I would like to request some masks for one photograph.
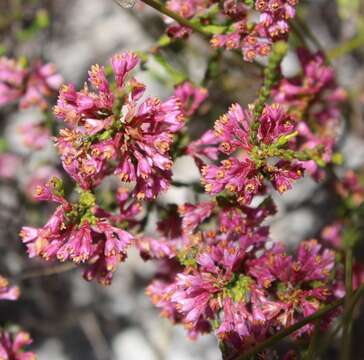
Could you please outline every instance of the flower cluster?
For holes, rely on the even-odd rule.
[[[163,102],[156,98],[149,98],[138,105],[137,101],[142,97],[146,87],[133,78],[129,81],[125,79],[128,74],[140,61],[134,53],[126,53],[113,56],[111,62],[116,85],[112,87],[106,77],[104,67],[94,64],[89,73],[89,81],[94,90],[90,90],[86,84],[82,91],[77,91],[73,85],[66,85],[62,87],[54,112],[57,117],[65,121],[68,127],[61,130],[56,141],[64,169],[83,189],[90,189],[100,184],[106,175],[115,174],[124,182],[135,182],[134,195],[141,199],[150,199],[155,197],[161,192],[167,189],[171,178],[171,171],[172,162],[169,151],[173,140],[173,135],[184,126],[184,118],[179,99],[174,96]]]
[[[326,61],[322,53],[310,54],[306,49],[298,49],[297,54],[300,61],[303,73],[291,79],[283,78],[273,91],[273,100],[283,106],[289,113],[297,124],[296,129],[298,133],[296,140],[298,149],[303,150],[322,147],[322,161],[327,164],[331,162],[333,157],[334,148],[339,132],[341,120],[340,105],[347,97],[346,93],[341,87],[337,86],[335,79],[335,73],[332,67],[326,64]],[[322,178],[324,175],[313,161],[307,161],[303,165],[311,174],[317,178]]]
[[[228,354],[237,353],[270,336],[284,327],[288,327],[318,310],[320,306],[330,302],[335,296],[331,290],[333,284],[332,273],[335,263],[334,251],[324,249],[314,240],[301,243],[295,259],[288,255],[282,244],[277,244],[272,247],[267,246],[268,228],[261,225],[265,218],[276,211],[271,201],[266,201],[256,208],[244,206],[237,207],[224,198],[217,198],[217,202],[203,202],[196,205],[185,204],[179,210],[182,217],[178,237],[163,237],[164,246],[174,245],[174,252],[159,253],[157,258],[163,263],[162,269],[146,291],[156,306],[161,309],[162,314],[174,322],[181,323],[187,328],[191,337],[214,330]],[[309,325],[300,329],[294,336],[301,336],[312,333],[313,327]],[[155,258],[153,251],[149,246],[149,256]]]
[[[127,249],[133,241],[133,236],[127,231],[113,225],[119,221],[127,224],[128,217],[133,219],[140,208],[136,206],[126,206],[126,200],[123,191],[118,197],[120,201],[120,209],[124,212],[115,217],[96,206],[95,198],[91,192],[81,192],[78,203],[70,203],[63,197],[61,181],[54,177],[46,186],[38,187],[35,198],[39,200],[56,202],[58,206],[46,224],[42,228],[23,227],[20,234],[24,244],[27,246],[29,257],[39,256],[48,261],[58,260],[63,261],[70,260],[77,264],[84,263],[88,265],[85,270],[84,277],[88,280],[96,279],[104,285],[110,284],[113,273],[120,262],[124,261],[127,256]]]
[[[224,28],[211,38],[211,45],[216,48],[224,48],[230,50],[241,50],[245,61],[251,62],[258,56],[266,56],[270,53],[272,45],[274,42],[287,38],[289,30],[289,20],[295,17],[295,10],[298,0],[265,0],[249,1],[225,0],[221,2],[221,11],[218,7],[218,1],[198,0],[190,0],[186,1],[176,0],[171,0],[166,3],[168,8],[186,19],[201,20],[201,27],[206,24],[214,26],[220,26]],[[172,37],[181,38],[188,36],[191,32],[190,28],[172,22],[169,26],[167,30],[168,35]],[[253,21],[252,13],[259,13],[257,20]],[[218,9],[216,12],[212,10],[215,5]]]
[[[220,139],[219,149],[222,154],[229,155],[237,152],[237,156],[232,156],[222,161],[220,165],[207,165],[202,168],[203,182],[206,191],[212,194],[217,194],[227,190],[237,195],[237,201],[248,205],[254,196],[265,191],[264,177],[268,179],[279,192],[283,192],[291,188],[293,181],[303,176],[303,168],[294,158],[292,150],[286,149],[291,137],[295,135],[295,123],[289,114],[284,111],[283,107],[277,104],[266,105],[258,121],[259,125],[256,136],[256,140],[252,139],[252,125],[255,121],[252,110],[243,110],[239,104],[233,104],[227,114],[222,115],[215,123],[215,133]],[[279,160],[274,162],[274,158]]]
[[[333,165],[341,163],[335,148],[341,124],[340,105],[347,95],[336,83],[334,71],[321,53],[312,54],[307,50],[297,49],[302,71],[294,78],[282,78],[280,65],[288,47],[289,21],[294,18],[298,0],[187,0],[168,0],[166,6],[206,33],[212,34],[212,47],[242,51],[244,59],[251,62],[258,56],[272,54],[264,71],[264,81],[256,101],[246,107],[235,103],[198,139],[191,141],[189,129],[184,125],[213,107],[212,100],[207,105],[208,89],[188,81],[174,83],[173,95],[165,100],[144,96],[146,87],[131,75],[141,60],[132,52],[113,55],[109,66],[92,65],[83,89],[78,90],[73,83],[61,86],[53,113],[59,121],[57,125],[47,121],[25,125],[20,129],[25,144],[32,149],[42,149],[46,144],[52,131],[61,124],[62,128],[54,139],[63,168],[74,182],[66,196],[58,170],[46,165],[26,183],[27,195],[35,189],[34,199],[54,203],[58,206],[42,227],[23,226],[20,235],[29,255],[49,261],[67,261],[84,269],[84,278],[109,286],[117,266],[126,259],[130,247],[135,246],[144,260],[154,260],[158,265],[156,275],[146,290],[153,303],[170,320],[185,327],[192,338],[204,333],[215,333],[225,357],[231,359],[313,314],[346,295],[348,272],[353,274],[353,289],[358,288],[364,279],[364,269],[356,262],[352,269],[342,262],[341,252],[354,245],[360,236],[364,191],[359,178],[350,170],[338,182]],[[307,173],[317,180],[325,178],[328,168],[344,215],[322,231],[321,239],[328,249],[314,239],[301,242],[293,255],[282,243],[271,240],[268,218],[278,211],[271,196],[272,188],[283,194]],[[21,107],[36,106],[47,109],[46,98],[60,85],[61,79],[52,65],[35,62],[30,66],[1,57],[0,62],[0,105],[19,100]],[[202,185],[175,181],[172,171],[173,161],[183,154],[192,157],[200,170]],[[31,341],[22,332],[15,336],[0,331],[0,359],[32,359],[19,349]],[[195,203],[179,206],[158,201],[158,196],[172,185],[192,189]],[[18,290],[0,276],[0,299],[16,299]],[[192,33],[190,28],[171,22],[167,30],[170,37],[183,38]],[[3,153],[0,157],[0,175],[9,178],[15,173],[12,161]],[[306,339],[313,333],[314,325],[309,323],[292,332],[292,339]],[[324,330],[340,310],[320,317],[319,326]],[[159,217],[154,233],[148,231],[153,225],[155,211]],[[143,55],[153,57],[159,47]],[[208,67],[215,67],[213,55]],[[1,163],[6,165],[2,175]]]
[[[63,82],[62,76],[57,73],[55,65],[49,63],[45,64],[41,61],[36,61],[29,66],[21,60],[18,61],[4,57],[0,57],[0,107],[18,100],[21,108],[26,108],[32,106],[36,106],[43,110],[48,108],[48,104],[46,97],[53,96]]]

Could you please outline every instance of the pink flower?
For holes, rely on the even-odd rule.
[[[285,327],[290,326],[317,311],[321,303],[329,302],[332,298],[332,294],[330,290],[333,284],[330,278],[330,274],[334,267],[335,263],[335,255],[333,251],[326,249],[321,252],[321,247],[315,239],[310,241],[302,242],[299,247],[295,262],[292,257],[287,255],[281,244],[275,245],[273,249],[267,252],[259,258],[250,261],[248,265],[249,273],[258,283],[263,288],[270,289],[274,282],[277,286],[276,297],[280,304],[282,311],[276,319]],[[310,323],[293,336],[300,336],[306,332],[311,333],[314,327]]]
[[[185,18],[190,19],[200,11],[205,10],[208,6],[208,0],[168,0],[166,4],[167,8],[177,13],[181,16]],[[174,38],[183,38],[187,37],[191,34],[192,30],[190,28],[177,24],[179,23],[173,22],[171,24],[171,19],[166,17],[165,19],[166,23],[170,23],[167,30],[168,35]]]
[[[0,274],[0,300],[17,300],[19,296],[20,292],[19,288],[15,286],[10,286],[8,280],[2,276]]]
[[[302,177],[304,168],[296,161],[277,160],[284,152],[284,148],[290,145],[286,137],[292,134],[295,127],[291,117],[285,112],[283,107],[277,104],[265,105],[262,114],[258,119],[254,119],[252,110],[243,110],[239,104],[233,104],[227,114],[222,115],[215,123],[215,132],[221,141],[219,149],[222,154],[230,155],[239,151],[242,153],[241,158],[230,156],[227,160],[223,160],[220,165],[211,164],[202,167],[202,181],[206,191],[214,195],[226,190],[235,194],[240,204],[249,204],[254,196],[265,191],[264,178],[268,179],[279,192],[283,192],[291,188],[292,182]],[[254,121],[258,122],[256,142],[252,138],[252,125]]]
[[[255,165],[255,163],[248,158],[241,160],[232,157],[227,160],[224,160],[220,166],[212,165],[205,166],[202,170],[202,182],[207,192],[211,194],[217,194],[225,190],[227,190],[232,193],[236,194],[238,202],[242,204],[249,204],[252,200],[254,196],[264,190],[263,177],[259,172]]]
[[[26,76],[26,70],[21,66],[20,62],[4,57],[0,57],[0,106],[3,106],[19,99],[22,94],[22,86]]]
[[[206,218],[210,217],[211,213],[215,206],[214,202],[202,202],[197,205],[187,204],[187,203],[179,207],[179,212],[183,219],[182,222],[182,227],[184,232],[193,232]]]
[[[57,73],[55,65],[49,63],[45,64],[39,60],[34,62],[28,67],[22,66],[20,62],[4,57],[0,57],[0,106],[5,105],[14,101],[20,100],[20,108],[26,108],[32,106],[37,106],[43,110],[47,108],[48,104],[46,98],[53,95],[59,88],[63,81],[62,77]]]
[[[32,340],[29,334],[23,331],[15,333],[10,332],[3,330],[0,333],[0,359],[9,360],[36,360],[36,355],[32,352],[24,351],[23,348],[31,344]]]
[[[87,280],[97,279],[101,283],[107,286],[111,282],[112,274],[116,269],[117,264],[125,260],[127,256],[127,249],[133,241],[133,236],[128,232],[111,224],[112,218],[105,217],[98,213],[94,203],[93,195],[89,193],[82,193],[78,204],[72,204],[64,199],[56,185],[55,179],[39,190],[37,196],[38,200],[50,200],[61,204],[42,228],[23,227],[20,234],[23,242],[27,247],[30,257],[40,256],[47,261],[57,260],[62,261],[70,260],[76,264],[84,263],[88,265],[84,275]]]
[[[89,82],[97,92],[92,92],[86,87],[78,93],[72,85],[64,86],[60,94],[54,113],[70,125],[71,129],[62,129],[57,139],[57,145],[60,153],[63,166],[69,175],[85,189],[89,189],[98,185],[105,177],[114,173],[124,182],[136,182],[133,193],[139,200],[153,198],[168,188],[170,182],[172,161],[169,151],[173,140],[173,134],[179,131],[183,125],[183,117],[179,101],[176,97],[172,97],[163,102],[155,98],[148,98],[138,106],[137,102],[145,88],[134,80],[125,83],[126,76],[138,64],[139,60],[135,54],[130,53],[115,55],[111,60],[117,86],[116,90],[112,90],[104,72],[104,68],[97,65],[93,66],[89,74]],[[127,85],[131,85],[132,91],[127,93]],[[119,107],[119,111],[115,111],[115,107]]]
[[[179,99],[181,103],[182,109],[185,115],[189,117],[193,115],[197,111],[201,105],[206,99],[208,95],[208,89],[200,87],[195,87],[192,83],[188,82],[184,82],[183,84],[179,85],[175,88],[174,95]]]
[[[25,93],[22,96],[20,100],[20,108],[27,108],[31,106],[36,106],[43,110],[48,109],[48,103],[46,98],[55,94],[58,90],[63,82],[62,76],[57,73],[56,65],[49,63],[45,64],[40,60],[35,62],[31,65],[26,83]]]
[[[14,178],[21,163],[21,160],[19,156],[13,153],[1,153],[0,156],[0,178],[6,179],[6,180]]]
[[[197,166],[201,169],[205,164],[203,160],[205,158],[216,161],[218,159],[219,151],[218,146],[221,141],[220,137],[216,135],[212,130],[208,130],[197,140],[190,142],[186,150],[186,154],[187,154],[193,157],[195,161]]]
[[[38,198],[37,191],[42,188],[44,188],[49,181],[54,177],[58,178],[62,177],[58,170],[54,167],[47,165],[39,167],[33,174],[31,174],[25,185],[24,190],[29,199],[33,199],[34,194],[37,200]]]
[[[43,149],[46,145],[50,143],[50,137],[51,135],[49,129],[43,123],[39,122],[40,123],[26,123],[20,126],[19,127],[19,131],[22,137],[23,143],[28,147],[32,149],[37,150]]]
[[[288,20],[295,16],[295,8],[298,2],[294,0],[276,0],[272,1],[264,0],[256,0],[254,8],[260,15],[259,19],[252,24],[251,10],[246,6],[233,0],[226,0],[224,3],[224,12],[228,19],[233,22],[226,33],[222,34],[214,35],[211,41],[212,47],[223,47],[229,50],[236,49],[241,49],[245,61],[251,62],[255,60],[257,56],[267,56],[271,51],[272,44],[277,41],[287,38],[289,30],[289,24]]]

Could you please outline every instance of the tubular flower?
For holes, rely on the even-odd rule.
[[[23,348],[31,344],[32,340],[29,334],[23,331],[20,331],[16,333],[9,332],[1,329],[0,334],[0,359],[9,360],[36,360],[36,355],[32,352],[24,351]]]
[[[325,58],[322,53],[310,54],[306,49],[299,49],[297,53],[300,61],[303,72],[299,75],[290,79],[282,79],[272,93],[274,101],[281,104],[290,114],[297,124],[296,148],[301,150],[319,147],[323,148],[322,160],[326,163],[330,163],[332,160],[333,151],[338,135],[338,130],[340,127],[340,105],[347,97],[346,92],[336,84],[334,68],[326,64]],[[319,179],[324,176],[316,164],[311,161],[304,161],[303,166],[315,177]]]
[[[58,192],[56,180],[53,180],[44,187],[39,188],[35,199],[55,202],[60,204],[43,228],[23,227],[20,234],[24,244],[27,246],[29,257],[39,256],[48,261],[58,260],[63,261],[70,260],[77,264],[83,263],[88,264],[84,275],[87,280],[97,279],[101,283],[107,286],[111,282],[112,274],[116,269],[117,264],[125,260],[127,256],[127,249],[133,241],[133,236],[125,230],[113,226],[107,217],[98,216],[95,204],[95,199],[91,193],[87,192],[82,193],[78,204],[71,204]]]
[[[177,0],[168,0],[166,4],[167,8],[177,13],[181,16],[187,19],[193,18],[197,13],[206,9],[210,1],[208,0],[189,0],[185,1]],[[170,37],[177,38],[186,38],[191,34],[192,30],[175,22],[171,22],[169,17],[165,19],[168,25],[167,33]]]
[[[213,36],[211,40],[211,45],[218,48],[222,47],[229,50],[236,49],[240,49],[243,54],[244,60],[251,62],[258,56],[266,56],[270,53],[273,42],[287,38],[289,30],[289,20],[295,16],[295,9],[299,0],[258,0],[250,6],[240,1],[234,0],[225,0],[221,2],[214,0],[190,0],[186,1],[178,0],[171,0],[167,2],[167,7],[181,16],[187,19],[200,20],[202,29],[206,23],[220,26],[222,29],[219,34]],[[179,25],[174,22],[170,23],[170,18],[165,18],[168,23],[167,33],[170,37],[179,38],[184,38],[190,35],[192,31],[189,27]],[[220,3],[222,8],[217,17],[212,5],[216,5]],[[253,13],[259,15],[257,19],[253,22]]]
[[[17,300],[19,296],[20,292],[19,288],[15,286],[10,286],[8,280],[2,276],[0,274],[0,300]]]
[[[208,95],[208,92],[206,88],[198,87],[195,86],[190,82],[187,81],[180,85],[175,88],[174,95],[180,100],[183,113],[188,117],[192,116],[206,99]]]
[[[261,222],[274,211],[271,203],[267,202],[256,208],[243,207],[239,209],[225,204],[225,208],[220,208],[216,202],[205,202],[196,205],[186,204],[180,207],[179,212],[182,217],[182,231],[184,235],[179,242],[175,250],[174,257],[181,265],[168,277],[162,277],[158,276],[148,289],[147,293],[151,296],[152,300],[161,311],[174,322],[182,323],[188,330],[190,336],[194,337],[201,333],[212,330],[212,323],[219,312],[223,310],[223,300],[227,294],[237,296],[245,280],[237,281],[235,272],[242,271],[247,260],[252,257],[257,249],[261,248],[267,235],[266,228],[260,226]],[[169,262],[174,259],[167,252],[164,256]],[[164,244],[165,237],[160,245]]]
[[[266,56],[270,53],[273,43],[287,37],[289,30],[289,20],[295,16],[295,10],[298,0],[257,0],[253,9],[259,13],[259,19],[252,24],[249,18],[252,11],[248,6],[245,6],[233,0],[226,0],[224,3],[224,10],[227,17],[233,19],[233,23],[225,34],[214,35],[211,41],[212,47],[223,47],[229,50],[236,49],[240,49],[243,54],[244,60],[250,62],[254,61],[257,56]]]
[[[173,134],[179,131],[183,125],[183,114],[180,106],[180,102],[176,97],[172,97],[163,102],[155,98],[148,98],[139,105],[135,102],[143,95],[144,86],[133,79],[126,83],[125,79],[129,72],[138,64],[139,60],[134,53],[126,53],[113,56],[111,61],[117,89],[112,90],[105,74],[104,68],[94,64],[89,73],[89,82],[96,91],[90,91],[86,84],[83,90],[77,92],[72,84],[62,88],[54,111],[57,117],[64,120],[70,127],[62,130],[56,141],[63,165],[68,174],[85,189],[89,189],[99,184],[105,176],[115,173],[123,182],[135,182],[134,194],[138,199],[153,198],[168,188],[171,177],[171,170],[172,162],[169,151],[171,145],[173,141]]]
[[[289,137],[294,135],[295,124],[291,117],[285,112],[281,106],[276,104],[266,105],[259,120],[259,125],[257,133],[257,147],[251,138],[251,125],[254,120],[251,110],[244,110],[237,104],[233,104],[227,114],[222,115],[215,123],[215,132],[221,141],[219,147],[220,152],[226,155],[238,153],[238,157],[231,156],[219,165],[210,164],[202,167],[202,182],[205,186],[205,190],[211,194],[217,194],[226,190],[235,194],[239,202],[243,204],[249,204],[254,196],[265,191],[264,178],[270,181],[279,192],[283,192],[291,188],[292,182],[303,176],[303,168],[296,160],[277,160],[284,155],[284,147],[289,141]]]
[[[186,150],[186,154],[187,154],[193,157],[197,165],[200,169],[204,164],[203,158],[206,158],[210,160],[214,161],[218,159],[219,151],[218,146],[221,141],[219,137],[212,131],[208,130],[197,140],[190,142]]]
[[[45,64],[39,60],[34,62],[28,67],[18,61],[4,57],[0,57],[0,106],[19,100],[21,108],[27,108],[31,106],[36,106],[43,110],[48,108],[46,97],[53,96],[63,82],[62,76],[57,73],[55,65],[50,63]]]
[[[298,249],[296,260],[287,255],[282,245],[279,244],[259,258],[251,261],[248,266],[250,275],[254,278],[262,288],[269,289],[273,286],[277,286],[276,301],[280,302],[283,312],[275,319],[284,327],[290,326],[305,317],[310,315],[319,309],[320,305],[332,301],[333,295],[330,289],[333,284],[330,274],[334,267],[335,263],[335,253],[327,249],[321,252],[321,247],[316,240],[312,240],[301,243]],[[307,332],[311,333],[314,327],[312,324],[306,326],[299,331],[295,336],[301,335]]]

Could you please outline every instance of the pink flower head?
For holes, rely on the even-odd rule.
[[[332,246],[340,249],[342,245],[342,238],[344,225],[341,221],[337,221],[327,226],[322,230],[321,235],[322,239],[327,242]]]
[[[5,57],[0,57],[0,106],[5,105],[16,100],[20,100],[20,108],[27,108],[34,105],[44,110],[48,107],[46,97],[53,96],[63,82],[62,76],[57,73],[55,65],[49,63],[45,64],[39,60],[34,62],[28,67],[22,66],[20,61],[11,60]]]
[[[14,178],[21,163],[21,158],[17,155],[13,153],[1,153],[0,156],[0,178],[8,180],[8,179],[12,179]]]
[[[113,217],[102,217],[103,213],[98,213],[91,193],[85,193],[81,194],[79,203],[71,204],[64,198],[57,186],[57,180],[53,180],[43,188],[39,188],[36,198],[40,200],[50,200],[60,204],[45,225],[41,228],[23,227],[20,233],[23,242],[27,247],[30,258],[37,256],[49,261],[57,260],[62,261],[70,260],[76,264],[85,263],[89,266],[85,269],[85,279],[90,280],[95,278],[101,283],[107,285],[111,282],[112,274],[116,269],[117,264],[125,260],[127,256],[127,249],[133,241],[133,236],[128,232],[111,224]]]
[[[220,137],[216,135],[212,130],[208,130],[197,140],[190,142],[186,150],[186,153],[194,158],[196,164],[199,168],[203,167],[204,163],[202,159],[206,158],[210,160],[217,160],[219,152],[218,146],[221,141]]]
[[[36,355],[32,352],[24,351],[23,348],[31,344],[32,340],[29,334],[23,331],[21,331],[14,333],[2,330],[0,333],[0,359],[9,360],[36,360]]]
[[[19,296],[20,292],[19,288],[15,286],[10,286],[8,280],[2,276],[0,274],[0,300],[17,300]]]
[[[227,160],[224,160],[220,166],[213,165],[205,166],[202,170],[202,182],[204,185],[206,191],[211,194],[217,194],[225,190],[227,190],[232,193],[236,194],[239,203],[245,204],[249,204],[252,200],[254,196],[264,190],[263,177],[256,168],[255,163],[248,158],[241,160],[232,157]]]
[[[19,127],[19,133],[21,134],[23,142],[26,146],[32,149],[37,150],[43,149],[46,145],[50,143],[50,130],[44,124],[39,122],[40,123],[25,123]]]
[[[187,19],[191,18],[199,12],[205,10],[208,6],[209,0],[168,0],[166,4],[167,8],[177,13],[181,16]],[[165,19],[166,23],[170,24],[167,29],[167,33],[170,37],[177,38],[185,38],[189,36],[192,31],[191,29],[185,26],[180,25],[175,22],[171,22],[171,19],[166,17]]]
[[[4,57],[0,57],[0,106],[3,106],[17,100],[21,97],[22,93],[22,87],[26,77],[26,70],[21,66],[20,62]]]
[[[51,166],[45,165],[38,168],[29,178],[26,183],[24,190],[27,196],[32,199],[34,195],[37,200],[39,199],[39,195],[36,193],[41,189],[47,186],[47,183],[53,178],[61,178],[61,175],[57,169]]]
[[[264,179],[268,179],[279,192],[283,192],[291,188],[291,183],[303,176],[304,168],[296,160],[280,160],[280,148],[291,146],[289,135],[297,135],[292,131],[296,128],[293,120],[283,107],[277,104],[265,105],[259,119],[255,119],[251,110],[243,110],[239,104],[233,104],[227,114],[222,115],[215,123],[215,133],[221,141],[219,147],[220,152],[231,157],[222,161],[220,165],[211,164],[202,166],[202,181],[206,191],[212,194],[217,194],[226,190],[235,194],[241,204],[249,204],[254,196],[265,191]],[[257,128],[255,141],[252,137],[253,130],[253,125]],[[231,156],[234,152],[237,156]]]
[[[208,92],[206,88],[199,87],[195,87],[192,83],[188,82],[184,82],[183,84],[179,85],[175,88],[174,95],[181,101],[182,109],[185,115],[189,117],[192,116],[206,99],[208,95]]]
[[[58,90],[63,82],[62,76],[57,73],[56,65],[49,63],[45,64],[40,60],[34,62],[29,69],[25,92],[22,96],[20,103],[20,108],[27,108],[31,106],[36,106],[43,110],[48,109],[48,103],[46,98],[55,94]]]
[[[330,275],[335,263],[335,253],[327,249],[321,251],[321,246],[314,240],[302,242],[299,247],[296,260],[287,254],[281,244],[275,245],[272,250],[268,251],[260,258],[252,260],[248,265],[249,273],[258,283],[263,288],[270,289],[274,282],[277,286],[276,296],[281,305],[282,311],[276,319],[284,326],[289,326],[302,319],[302,316],[308,316],[318,310],[320,303],[324,303],[330,301],[332,282]],[[294,336],[299,336],[307,332],[311,333],[313,329],[311,325],[304,328]]]
[[[184,232],[193,232],[204,220],[210,216],[215,206],[214,202],[202,202],[196,205],[189,204],[185,204],[179,207],[179,212],[183,219],[182,222],[182,227]]]
[[[107,79],[104,69],[97,65],[93,66],[89,74],[89,80],[96,92],[91,92],[87,86],[78,93],[72,85],[65,86],[61,91],[54,113],[70,125],[72,129],[62,129],[56,143],[61,156],[63,166],[69,175],[86,190],[98,185],[107,176],[114,173],[124,182],[136,182],[133,193],[138,199],[153,198],[168,188],[171,177],[171,170],[172,162],[169,151],[173,138],[173,134],[179,131],[183,125],[183,117],[179,101],[176,97],[172,97],[163,102],[155,98],[148,98],[138,106],[137,102],[145,88],[134,80],[129,83],[125,81],[128,74],[140,61],[134,53],[116,54],[111,60],[117,88],[114,92]],[[115,106],[119,106],[120,110],[115,113]],[[128,90],[131,83],[132,92]]]
[[[283,135],[287,135],[293,132],[294,126],[292,121],[285,111],[283,107],[278,104],[274,104],[268,105],[264,108],[262,115],[260,119],[260,125],[258,133],[259,140],[265,144],[269,144],[273,143],[277,140]]]
[[[350,170],[345,173],[342,179],[335,184],[337,193],[343,198],[345,199],[350,197],[351,201],[353,202],[355,206],[360,206],[364,201],[364,188],[358,175],[354,171]]]

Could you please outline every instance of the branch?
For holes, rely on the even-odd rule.
[[[180,24],[190,28],[204,36],[208,36],[211,34],[202,28],[176,13],[172,11],[158,1],[154,0],[140,0],[143,2],[163,14],[173,19],[179,23]]]
[[[71,263],[66,263],[58,265],[51,267],[46,267],[38,269],[31,269],[22,271],[19,275],[16,276],[14,280],[17,281],[21,281],[26,280],[31,278],[35,278],[44,276],[48,276],[58,274],[72,270],[76,268],[75,264]]]

